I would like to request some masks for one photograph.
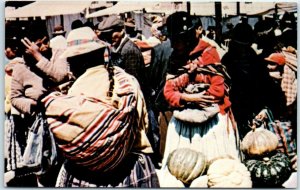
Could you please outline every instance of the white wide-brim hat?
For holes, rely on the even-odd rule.
[[[80,27],[82,28],[78,28],[71,31],[70,32],[67,38],[67,47],[66,49],[61,56],[61,58],[64,58],[71,57],[83,54],[88,53],[95,50],[106,47],[106,43],[100,40],[99,40],[97,36],[93,30],[89,27]]]

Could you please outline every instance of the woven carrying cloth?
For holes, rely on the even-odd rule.
[[[113,97],[118,97],[117,101],[112,101],[113,103],[109,104],[98,99],[82,96],[63,95],[56,92],[50,94],[42,100],[45,105],[47,120],[60,148],[63,152],[65,157],[77,165],[83,166],[90,170],[95,171],[100,170],[104,172],[113,169],[118,165],[131,149],[134,140],[136,136],[136,127],[134,120],[136,116],[136,96],[134,92],[134,88],[128,75],[117,71],[114,76],[115,86],[113,93]]]
[[[18,136],[22,136],[25,140],[27,136],[27,135],[24,130],[25,130],[25,126],[18,126],[22,129],[17,131],[14,120],[12,115],[8,116],[4,116],[6,117],[4,122],[5,132],[4,136],[5,142],[5,149],[4,153],[5,157],[7,160],[6,171],[16,170],[17,168],[21,168],[24,166],[23,161],[22,153],[24,152],[24,149],[26,141],[20,142]]]

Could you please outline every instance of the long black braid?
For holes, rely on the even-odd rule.
[[[108,89],[107,95],[108,97],[112,97],[113,93],[114,85],[114,77],[113,79],[114,73],[114,69],[111,59],[111,53],[109,47],[107,47],[104,54],[105,62],[105,68],[107,69],[109,78],[110,85],[109,86],[109,91]],[[108,57],[105,56],[108,54]]]

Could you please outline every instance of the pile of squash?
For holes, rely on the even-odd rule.
[[[207,187],[232,188],[242,188],[281,187],[284,182],[289,178],[292,172],[291,163],[289,159],[285,154],[278,151],[276,149],[278,145],[278,139],[276,135],[270,131],[262,127],[258,128],[254,127],[250,132],[248,132],[241,143],[241,149],[245,156],[244,162],[228,157],[223,157],[217,158],[208,163],[204,154],[188,148],[182,148],[174,150],[169,156],[167,163],[168,169],[171,174],[184,184],[185,187],[200,187],[195,185],[202,175],[206,175],[204,179],[207,179]],[[201,183],[203,185],[203,179]]]
[[[278,139],[276,135],[270,131],[262,127],[258,128],[254,127],[244,138],[241,144],[241,150],[245,153],[245,158],[244,162],[251,174],[251,178],[253,183],[253,187],[259,188],[262,187],[280,187],[288,179],[292,172],[291,163],[288,157],[284,154],[277,151],[276,150],[278,143]]]

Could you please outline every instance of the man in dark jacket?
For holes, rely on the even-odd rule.
[[[111,56],[113,63],[123,69],[128,73],[136,77],[145,95],[146,95],[144,90],[146,82],[144,78],[145,72],[144,74],[145,66],[142,54],[140,50],[130,39],[125,33],[124,26],[124,21],[118,18],[118,17],[114,15],[109,17],[108,17],[101,22],[98,26],[99,31],[101,32],[99,38],[107,42],[112,45],[111,51],[112,55]]]
[[[158,153],[159,143],[159,134],[158,125],[153,112],[152,107],[150,103],[150,88],[147,73],[145,68],[144,59],[141,51],[133,41],[131,41],[128,35],[126,35],[124,27],[124,21],[120,19],[116,16],[112,15],[103,20],[98,26],[100,33],[99,38],[111,44],[111,59],[114,65],[118,66],[125,70],[128,73],[134,76],[138,81],[140,85],[144,95],[146,101],[148,113],[150,127],[147,135],[154,150],[154,156],[152,156],[152,160],[157,168],[157,165],[159,158],[156,158]]]

